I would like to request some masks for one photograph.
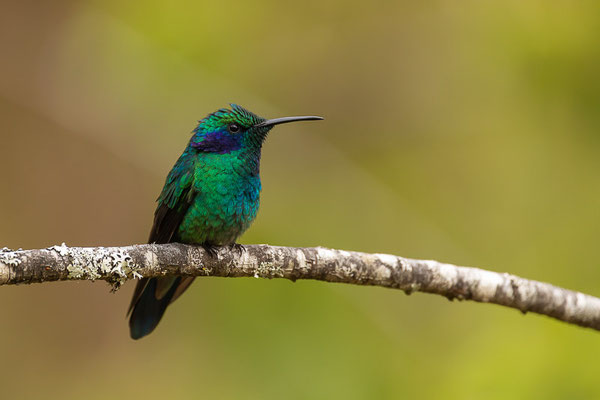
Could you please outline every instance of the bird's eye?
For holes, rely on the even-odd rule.
[[[230,124],[229,123],[228,129],[230,133],[235,133],[233,134],[240,132],[241,129],[239,125],[234,123]]]

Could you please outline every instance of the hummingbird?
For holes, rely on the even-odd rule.
[[[221,108],[200,120],[187,146],[168,175],[158,201],[148,242],[160,244],[176,242],[203,246],[209,253],[214,252],[214,246],[235,245],[237,238],[247,230],[257,215],[261,185],[259,170],[262,146],[270,130],[276,125],[298,121],[323,120],[318,116],[302,116],[265,119],[236,104],[230,104],[231,109]],[[181,296],[193,281],[194,277],[141,278],[137,284],[128,310],[130,334],[133,339],[139,339],[151,333],[159,323],[168,305]]]

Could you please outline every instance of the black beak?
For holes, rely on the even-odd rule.
[[[299,121],[318,120],[322,120],[325,118],[318,116],[295,116],[291,117],[286,117],[271,119],[262,122],[253,126],[256,127],[270,127],[275,125],[280,124]]]

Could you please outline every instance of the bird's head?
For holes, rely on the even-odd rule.
[[[224,154],[245,148],[259,150],[270,129],[275,125],[283,123],[307,120],[321,120],[323,117],[313,116],[285,117],[267,120],[235,104],[231,104],[231,109],[222,108],[199,121],[198,125],[190,141],[190,146],[200,152]]]

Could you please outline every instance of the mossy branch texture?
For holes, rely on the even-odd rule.
[[[202,247],[174,243],[157,245],[149,244],[120,247],[102,247],[88,248],[60,246],[33,250],[12,250],[5,248],[0,250],[0,285],[66,280],[106,280],[116,289],[129,279],[170,275],[234,277],[305,279],[393,288],[402,290],[409,294],[416,291],[437,294],[453,299],[492,303],[517,309],[523,312],[533,312],[549,316],[568,323],[600,330],[600,298],[503,273],[498,273],[476,268],[457,266],[430,260],[415,260],[387,254],[372,254],[323,248],[301,248],[252,245],[216,248],[215,254],[210,254]]]

